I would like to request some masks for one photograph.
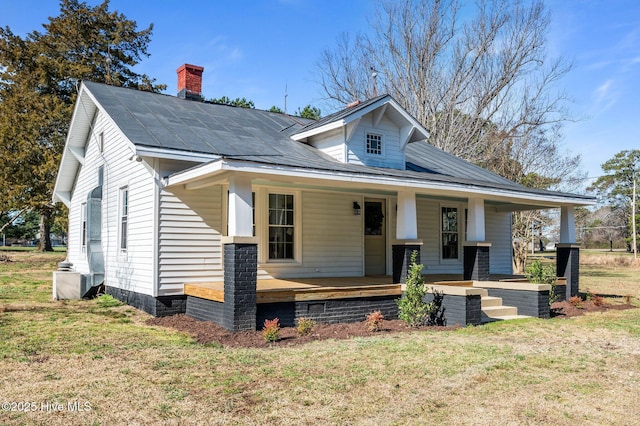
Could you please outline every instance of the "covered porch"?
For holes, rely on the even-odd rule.
[[[294,326],[299,318],[306,318],[322,322],[362,321],[368,313],[378,310],[388,319],[398,318],[396,300],[402,296],[404,284],[394,282],[390,275],[367,277],[306,278],[282,279],[259,279],[256,284],[255,315],[257,328],[267,319],[279,318],[282,326]],[[450,325],[474,325],[499,320],[529,317],[548,318],[550,314],[548,301],[551,285],[531,285],[523,276],[500,274],[491,275],[489,280],[483,281],[465,280],[462,274],[424,274],[425,284],[429,291],[434,289],[444,294],[445,317]],[[187,297],[187,314],[196,318],[222,323],[224,319],[225,295],[224,282],[185,283],[184,293]],[[561,278],[558,290],[563,296],[566,279]],[[424,301],[430,301],[432,297],[429,293]]]

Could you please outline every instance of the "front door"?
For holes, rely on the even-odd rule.
[[[365,200],[364,217],[365,263],[365,275],[369,276],[376,275],[386,275],[386,258],[385,207],[385,200],[371,199]]]

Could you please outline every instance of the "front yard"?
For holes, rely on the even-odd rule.
[[[148,315],[127,306],[107,307],[93,301],[50,302],[51,273],[64,254],[5,253],[12,261],[0,263],[0,403],[0,424],[278,424],[576,424],[625,424],[640,417],[637,396],[640,392],[640,309],[594,313],[569,319],[511,321],[441,332],[423,331],[379,335],[343,340],[328,340],[290,347],[273,347],[261,349],[228,348],[215,344],[200,344],[192,337],[167,328],[147,325]],[[640,306],[640,268],[613,266],[582,266],[581,291],[605,295],[608,303],[623,303],[627,294]]]

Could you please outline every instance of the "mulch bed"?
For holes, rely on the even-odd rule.
[[[610,310],[623,310],[635,308],[634,305],[625,303],[623,304],[611,304],[605,303],[599,306],[595,304],[590,300],[583,300],[580,307],[575,306],[567,301],[559,302],[554,302],[551,306],[551,316],[555,318],[569,318],[579,316],[589,312],[604,312]]]
[[[284,327],[280,329],[280,340],[273,343],[266,343],[260,330],[252,331],[231,332],[209,321],[200,321],[183,314],[149,319],[145,322],[150,325],[169,327],[189,334],[202,344],[209,344],[216,343],[226,347],[246,347],[265,348],[275,346],[292,346],[304,344],[309,342],[330,339],[349,339],[355,337],[371,336],[420,330],[439,331],[445,331],[459,328],[459,326],[410,328],[402,320],[385,320],[380,331],[370,332],[365,322],[330,324],[314,324],[311,334],[304,336],[298,336],[296,329],[292,327]],[[563,318],[569,318],[579,316],[589,312],[603,312],[609,310],[622,310],[636,307],[629,304],[604,304],[598,307],[588,300],[584,300],[580,309],[567,302],[555,302],[552,306],[552,317]]]
[[[217,343],[227,347],[254,347],[291,346],[299,345],[318,340],[335,339],[349,339],[354,337],[382,335],[401,332],[421,330],[444,331],[459,328],[458,326],[448,327],[424,327],[410,328],[402,320],[384,320],[381,330],[375,332],[369,331],[365,322],[329,324],[314,324],[311,334],[304,336],[298,336],[296,329],[292,327],[281,327],[280,332],[280,340],[273,343],[266,343],[261,330],[249,331],[231,332],[211,322],[197,320],[183,314],[148,319],[146,324],[168,327],[191,334],[199,343],[206,344]]]

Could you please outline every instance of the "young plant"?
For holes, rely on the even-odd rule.
[[[529,282],[533,284],[551,284],[551,289],[549,293],[549,304],[550,306],[557,300],[559,296],[556,291],[557,284],[557,280],[555,268],[550,264],[545,265],[537,259],[527,268],[526,275]]]
[[[398,317],[411,327],[416,327],[422,325],[426,322],[428,316],[427,305],[423,300],[425,293],[424,280],[422,276],[423,265],[416,263],[418,251],[413,251],[411,258],[411,263],[406,280],[405,287],[405,291],[402,297],[395,302],[398,304]]]
[[[604,297],[599,295],[596,295],[594,294],[591,299],[592,304],[599,307],[604,305]]]
[[[445,308],[442,306],[444,298],[444,295],[442,291],[438,291],[434,288],[432,288],[431,291],[433,295],[433,300],[427,304],[427,316],[426,325],[431,326],[446,326],[446,319],[444,316]]]
[[[626,294],[624,297],[626,305],[627,304],[631,304],[631,302],[633,298],[634,297],[630,294]]]
[[[298,323],[296,329],[298,335],[300,336],[304,336],[309,335],[312,331],[313,327],[316,323],[312,320],[307,318],[302,317],[298,319]]]
[[[123,305],[123,303],[109,294],[104,294],[96,298],[96,303],[102,308],[106,308],[115,307]]]
[[[383,314],[379,311],[374,311],[367,315],[365,321],[367,325],[368,330],[372,332],[376,332],[381,330],[383,322],[384,322],[384,318]]]
[[[269,320],[265,319],[264,325],[262,331],[263,337],[267,343],[271,343],[279,340],[280,326],[278,317],[273,319],[274,320]]]
[[[579,295],[575,295],[570,298],[569,301],[570,304],[578,309],[582,309],[583,305],[583,300]]]

